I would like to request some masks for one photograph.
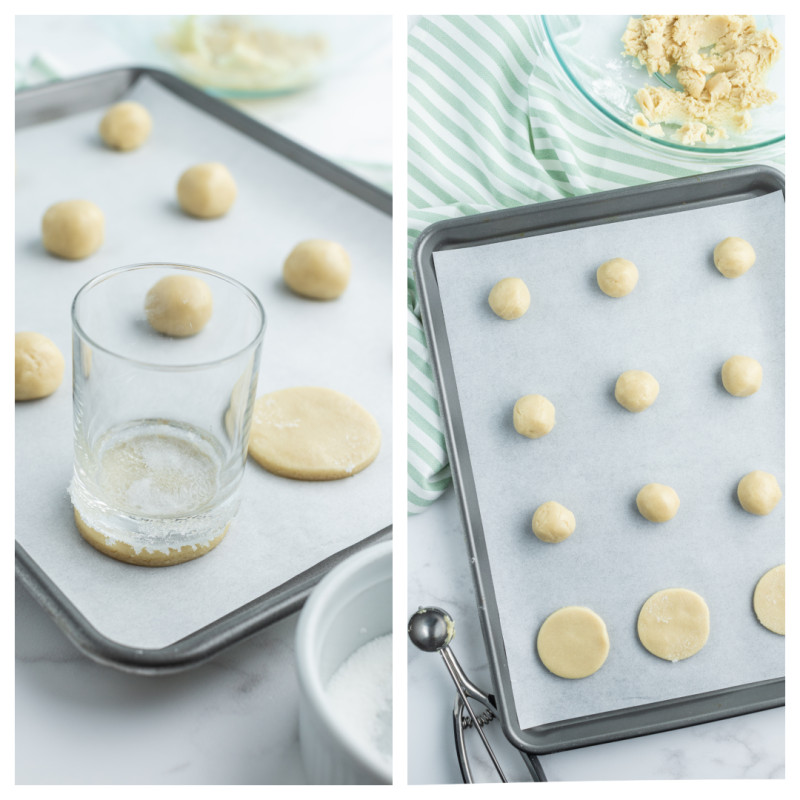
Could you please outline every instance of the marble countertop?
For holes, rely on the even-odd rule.
[[[785,708],[779,708],[690,728],[540,757],[549,781],[775,778],[785,777]],[[454,492],[452,488],[426,512],[408,520],[408,617],[421,605],[436,605],[448,611],[456,621],[457,635],[451,648],[471,680],[486,691],[491,689],[469,566]],[[409,784],[461,783],[453,742],[452,717],[455,688],[439,656],[418,651],[408,643],[408,748]],[[491,724],[486,732],[510,781],[530,780],[522,759],[504,738],[498,722]],[[467,740],[476,781],[483,782],[497,779],[474,731],[467,731]]]

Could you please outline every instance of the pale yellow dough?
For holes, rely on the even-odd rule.
[[[555,410],[553,404],[542,395],[528,395],[519,399],[516,403],[513,410],[513,423],[516,431],[527,438],[537,439],[549,433],[555,425]]]
[[[714,248],[714,263],[719,272],[727,278],[738,278],[747,272],[755,263],[756,255],[752,246],[746,240],[736,237],[727,237]]]
[[[743,509],[751,514],[765,516],[772,512],[782,497],[781,490],[774,475],[762,471],[756,470],[745,475],[738,484],[737,495]]]
[[[645,86],[634,95],[648,124],[668,123],[684,126],[674,137],[686,145],[701,141],[712,143],[727,137],[726,129],[740,134],[752,126],[751,109],[771,104],[778,96],[765,85],[768,70],[778,61],[781,45],[770,30],[757,30],[754,17],[747,15],[644,15],[640,18],[631,18],[622,39],[625,46],[624,54],[636,58],[650,72],[666,75],[677,65],[677,79],[684,91],[678,91],[661,86]]]
[[[598,269],[596,275],[599,287],[608,296],[618,298],[626,296],[632,292],[638,281],[639,275],[636,266],[628,260],[620,258],[614,258],[603,263]]]
[[[532,529],[537,538],[544,542],[553,543],[559,543],[571,536],[575,529],[576,525],[574,514],[562,505],[554,501],[549,501],[537,507],[532,520]]]
[[[708,607],[703,598],[694,592],[683,588],[674,588],[657,592],[646,601],[640,612],[638,620],[638,633],[641,643],[650,653],[673,663],[687,658],[699,652],[707,642],[710,630],[710,616]]]
[[[587,607],[571,606],[560,609],[549,616],[541,626],[537,639],[537,648],[540,659],[548,670],[559,677],[570,679],[578,679],[588,677],[600,669],[608,656],[610,645],[607,629],[601,617]]]
[[[260,465],[273,474],[295,479],[312,481],[333,480],[352,476],[369,466],[378,455],[381,444],[381,431],[375,418],[355,401],[343,394],[326,388],[299,387],[279,390],[258,398],[255,404],[249,444],[249,453]]]
[[[211,317],[213,309],[213,297],[209,286],[201,279],[188,275],[170,275],[157,282],[149,291],[146,297],[145,308],[148,321],[153,328],[159,332],[174,337],[186,337],[194,335],[201,331]]]
[[[780,635],[785,635],[785,565],[780,565],[768,571],[759,581],[755,590],[753,600],[754,610],[760,623],[769,630]]]
[[[23,401],[42,398],[51,395],[62,382],[65,364],[62,354],[56,345],[48,338],[36,332],[21,332],[15,334],[15,401]]]
[[[47,210],[42,220],[42,239],[44,247],[53,254],[66,259],[76,260],[86,258],[97,250],[104,241],[104,215],[96,205],[87,200],[72,200],[55,204]]]
[[[345,248],[337,242],[324,240],[308,240],[297,245],[286,259],[283,268],[284,281],[293,291],[302,296],[322,300],[335,299],[343,293],[348,285],[351,273],[351,261]]]
[[[129,101],[116,104],[110,108],[101,121],[99,128],[100,136],[107,146],[113,149],[124,151],[136,149],[146,141],[152,131],[152,118],[148,111],[141,104]]]
[[[179,549],[169,548],[167,553],[157,550],[150,550],[143,548],[138,552],[131,545],[108,537],[87,525],[81,517],[78,511],[74,508],[74,517],[77,529],[83,538],[98,551],[114,559],[133,565],[151,567],[160,567],[171,566],[195,559],[206,554],[216,547],[223,540],[229,529],[229,523],[221,534],[204,545],[186,545]]]
[[[494,285],[489,295],[488,302],[495,314],[505,320],[515,320],[524,315],[529,308],[531,299],[529,290],[522,279],[509,277],[501,280]]]
[[[237,194],[237,186],[231,174],[224,164],[211,162],[199,164],[188,169],[180,177],[177,188],[177,195],[180,206],[190,215],[200,218],[217,218],[227,213],[235,201]]]
[[[757,392],[761,387],[763,376],[763,371],[759,362],[747,356],[735,355],[728,359],[724,364],[721,371],[721,375],[724,387],[731,395],[738,397],[747,397]]]
[[[656,379],[649,373],[638,370],[629,370],[624,372],[618,377],[615,387],[615,397],[618,403],[631,412],[638,413],[650,407],[655,401],[658,395],[660,387]]]
[[[669,521],[676,515],[680,505],[680,500],[675,490],[668,486],[655,483],[651,483],[643,487],[637,495],[636,502],[638,510],[648,521],[659,523]]]

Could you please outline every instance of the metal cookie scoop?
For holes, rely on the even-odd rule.
[[[457,755],[464,783],[474,783],[467,755],[464,736],[465,728],[474,727],[477,731],[503,783],[508,782],[483,730],[495,717],[496,705],[493,698],[482,691],[467,678],[449,645],[455,635],[455,623],[448,613],[436,607],[421,608],[409,620],[408,633],[413,645],[426,652],[439,652],[457,688],[457,695],[454,710],[454,731]],[[546,781],[544,772],[536,757],[523,752],[522,756],[535,782]],[[469,702],[470,697],[484,705],[486,711],[478,715]]]

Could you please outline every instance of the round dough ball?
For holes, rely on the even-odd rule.
[[[104,116],[99,127],[99,134],[106,145],[113,149],[124,151],[136,149],[146,141],[152,129],[152,118],[148,111],[138,103],[130,101],[125,101],[112,106]]]
[[[352,476],[369,466],[378,455],[381,443],[381,431],[374,417],[355,401],[343,394],[326,388],[300,387],[279,390],[258,398],[255,404],[249,443],[249,453],[266,471],[285,477],[307,481],[333,480]]]
[[[759,581],[755,590],[753,600],[754,610],[760,623],[769,630],[781,635],[785,635],[785,565],[780,565],[767,572]]]
[[[548,670],[559,677],[570,679],[578,679],[587,677],[599,670],[608,656],[610,644],[605,622],[593,611],[585,607],[572,606],[560,609],[549,616],[540,628],[537,640],[537,649],[541,660]]]
[[[527,438],[537,439],[549,433],[555,425],[555,410],[553,404],[542,395],[528,395],[519,399],[516,403],[513,410],[513,423],[516,431]]]
[[[616,298],[624,297],[632,292],[638,281],[639,274],[635,265],[626,259],[614,258],[603,263],[597,270],[597,281],[600,288],[606,295]]]
[[[340,296],[348,285],[351,273],[351,263],[347,251],[338,242],[323,240],[309,240],[300,243],[295,247],[285,261],[283,268],[284,281],[293,291],[302,296],[314,299],[325,300],[334,299]]]
[[[175,337],[187,337],[199,333],[210,319],[213,309],[213,297],[209,286],[201,279],[188,275],[169,275],[158,281],[149,291],[146,296],[145,309],[148,321],[153,328],[160,333]]]
[[[65,363],[59,348],[48,338],[36,332],[21,332],[15,334],[15,401],[22,401],[43,398],[53,393],[62,382]]]
[[[637,495],[636,502],[638,510],[648,521],[660,523],[671,520],[676,514],[680,505],[680,500],[675,490],[668,486],[655,483],[651,483],[643,487]]]
[[[710,629],[710,620],[709,609],[703,598],[690,590],[679,588],[658,591],[646,601],[641,610],[638,620],[638,633],[640,641],[649,652],[658,657],[673,663],[687,658],[699,652],[707,642]]]
[[[199,218],[214,218],[222,216],[229,211],[237,195],[237,186],[229,170],[222,163],[203,163],[190,168],[183,173],[179,180],[177,188],[178,202],[185,212]]]
[[[756,393],[761,387],[763,375],[763,371],[759,362],[748,356],[734,355],[724,363],[721,373],[724,387],[732,395],[738,397],[745,397]]]
[[[530,306],[530,293],[525,283],[520,278],[504,278],[494,285],[489,295],[488,301],[491,308],[498,316],[505,320],[514,320],[524,315]]]
[[[751,514],[764,516],[769,514],[776,506],[782,497],[781,490],[774,475],[762,471],[756,470],[745,475],[738,484],[737,493],[739,501],[743,509]]]
[[[727,237],[714,248],[714,263],[719,272],[727,278],[737,278],[746,273],[755,263],[756,257],[753,247],[746,240],[736,237]]]
[[[624,372],[618,377],[615,388],[615,397],[618,403],[631,412],[638,413],[650,407],[656,399],[660,388],[656,379],[650,374],[644,371],[636,370],[629,370]]]
[[[565,540],[574,532],[576,525],[574,514],[562,505],[554,501],[549,501],[537,507],[532,520],[532,529],[537,538],[544,542],[557,543]]]
[[[94,253],[104,241],[104,215],[96,205],[87,200],[72,200],[55,204],[46,211],[42,221],[42,237],[44,247],[53,254],[66,259],[82,259]]]

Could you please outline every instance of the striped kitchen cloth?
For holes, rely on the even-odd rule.
[[[408,170],[408,503],[409,515],[423,511],[445,491],[451,479],[438,397],[422,323],[410,255],[417,237],[429,225],[440,220],[684,176],[703,171],[698,165],[689,167],[640,153],[633,145],[609,137],[584,116],[566,104],[548,70],[548,64],[535,50],[531,19],[523,16],[423,17],[409,35],[408,125],[409,129]],[[772,165],[783,169],[783,157]]]

